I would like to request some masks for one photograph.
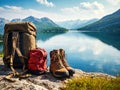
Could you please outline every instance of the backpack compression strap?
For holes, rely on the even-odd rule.
[[[7,47],[8,43],[8,33],[5,33],[4,36],[4,55],[6,56],[3,57],[3,61],[5,65],[5,67],[8,67],[8,65],[7,62],[8,64],[7,59],[11,57],[9,56],[8,55],[8,45]]]
[[[12,54],[9,56],[11,56],[10,59],[10,67],[12,71],[16,74],[19,74],[17,72],[13,67],[13,61],[15,53],[15,50],[18,55],[23,65],[23,70],[25,70],[25,63],[24,58],[19,48],[19,33],[17,32],[13,32],[12,39],[12,48],[13,46]]]

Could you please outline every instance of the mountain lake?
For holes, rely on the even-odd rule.
[[[114,35],[102,33],[100,35],[100,32],[86,32],[68,31],[70,32],[58,34],[54,33],[38,33],[37,38],[37,46],[41,48],[44,48],[48,53],[47,64],[50,65],[50,58],[49,54],[51,50],[63,48],[65,50],[66,54],[66,58],[70,66],[77,69],[80,69],[87,72],[99,72],[106,73],[112,75],[116,75],[120,73],[120,36],[118,35]],[[0,49],[1,51],[3,46],[1,43],[0,45]]]

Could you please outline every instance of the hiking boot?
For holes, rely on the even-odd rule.
[[[53,75],[53,76],[61,78],[60,77],[62,78],[63,77],[69,77],[69,73],[65,67],[63,65],[60,59],[59,52],[59,50],[54,50],[50,52],[50,71]]]
[[[64,66],[68,71],[70,76],[74,76],[72,75],[76,72],[72,69],[73,68],[68,65],[70,64],[68,64],[66,59],[65,58],[65,51],[63,49],[59,49],[60,54],[60,58]]]

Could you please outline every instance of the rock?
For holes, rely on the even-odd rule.
[[[52,75],[49,71],[45,74],[36,76],[37,75],[33,75],[28,78],[19,80],[20,79],[16,78],[12,78],[14,79],[18,79],[18,81],[14,82],[10,82],[10,81],[4,79],[4,78],[7,74],[11,72],[11,71],[12,70],[8,69],[5,71],[3,68],[2,70],[3,66],[3,64],[0,59],[0,90],[59,90],[69,78],[67,78],[59,79],[52,76]],[[94,72],[96,73],[90,72],[88,73],[81,70],[75,69],[75,73],[73,77],[69,77],[71,78],[78,77],[86,76],[95,77],[103,77],[114,78],[116,77],[107,74],[101,73]]]
[[[98,78],[102,77],[113,78],[117,78],[114,76],[103,73],[99,72],[85,72],[81,70],[77,69],[75,69],[75,73],[73,77],[80,77],[85,76],[94,77],[98,77]]]

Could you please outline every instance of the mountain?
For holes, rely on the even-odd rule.
[[[17,19],[12,19],[11,21],[4,18],[0,18],[0,34],[3,35],[4,29],[4,25],[9,22],[30,22],[34,23],[37,29],[38,33],[41,32],[64,32],[68,31],[68,30],[59,26],[53,22],[53,21],[46,17],[41,18],[37,18],[32,16],[28,16],[30,17],[27,17],[23,19],[15,18]]]
[[[92,24],[86,26],[78,29],[79,30],[84,30],[97,31],[110,32],[120,32],[120,9],[115,12],[111,14],[104,17],[98,21]]]
[[[22,22],[22,19],[18,18],[14,19],[12,19],[11,22]]]
[[[32,16],[30,16],[22,20],[24,22],[30,22],[34,23],[39,33],[40,32],[65,32],[68,30],[66,29],[61,27],[56,24],[51,20],[49,18],[45,17],[38,19],[40,18],[36,18]]]
[[[65,28],[70,29],[77,29],[87,25],[95,22],[99,20],[97,19],[85,20],[81,20],[77,19],[79,20],[71,20],[69,21],[57,22],[58,25]]]
[[[8,23],[10,21],[4,18],[0,18],[0,34],[2,35],[4,32],[4,27],[5,23]]]
[[[28,16],[30,17],[27,17],[21,20],[24,22],[37,22],[37,24],[40,20],[40,19],[32,16]]]

